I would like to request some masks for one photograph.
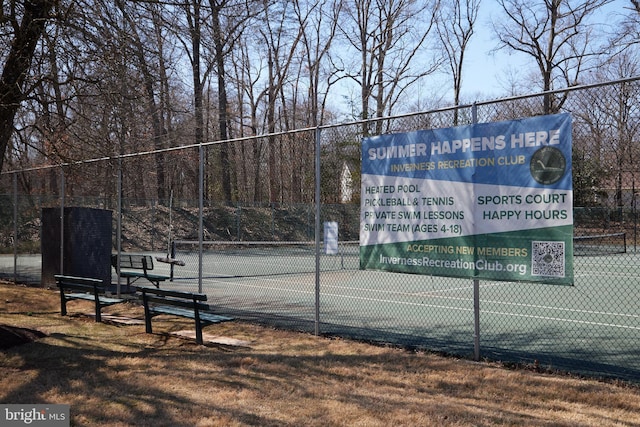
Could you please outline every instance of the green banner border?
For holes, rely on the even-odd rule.
[[[483,234],[448,238],[360,246],[360,268],[416,274],[503,281],[524,281],[563,285],[573,285],[573,225],[565,226],[522,230],[500,233]],[[537,251],[535,258],[537,268],[542,271],[553,272],[554,275],[532,275],[533,254],[532,241],[547,242],[559,242],[564,244],[564,252],[562,256],[554,245],[543,243]],[[558,269],[565,271],[563,277],[556,276]]]

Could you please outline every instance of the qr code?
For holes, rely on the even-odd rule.
[[[562,241],[532,241],[532,265],[531,272],[532,276],[565,277],[565,243]]]

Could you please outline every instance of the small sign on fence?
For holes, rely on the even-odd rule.
[[[324,242],[325,254],[330,255],[334,255],[338,254],[338,222],[324,222]]]

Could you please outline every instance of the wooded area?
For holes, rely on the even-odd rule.
[[[337,190],[345,167],[358,177],[360,137],[391,131],[389,121],[373,119],[472,101],[461,98],[466,76],[483,71],[464,68],[469,46],[480,25],[491,27],[497,53],[528,57],[529,68],[504,80],[504,96],[547,91],[638,76],[639,2],[603,0],[499,0],[493,4],[476,0],[405,0],[395,1],[349,0],[144,0],[5,0],[0,13],[0,62],[3,66],[0,84],[0,171],[9,172],[92,159],[104,159],[95,165],[65,169],[68,193],[109,197],[117,192],[115,176],[122,170],[126,197],[141,199],[197,199],[200,145],[214,141],[232,141],[204,147],[204,198],[223,203],[302,203],[314,201],[314,132],[290,132],[330,124],[355,122],[359,125],[337,130],[322,140],[323,187]],[[580,188],[595,189],[614,181],[619,192],[637,173],[640,86],[636,81],[578,95],[569,112],[588,125],[591,138],[574,142],[574,176]],[[18,175],[21,194],[56,194],[60,191],[59,172],[52,168]],[[509,118],[521,107],[523,115],[562,112],[568,91],[545,94],[541,106],[507,104]],[[577,194],[576,206],[594,203],[593,190]],[[341,202],[340,190],[322,192],[324,203]],[[5,173],[0,180],[0,193],[10,193],[10,180]],[[478,22],[479,11],[491,7],[490,22]],[[455,111],[448,126],[469,123]],[[128,154],[150,153],[138,161],[127,161]]]

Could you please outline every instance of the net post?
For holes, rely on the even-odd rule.
[[[170,256],[172,260],[176,260],[176,244],[174,240],[172,240],[170,244]],[[174,263],[170,263],[170,281],[173,282],[174,280]]]

